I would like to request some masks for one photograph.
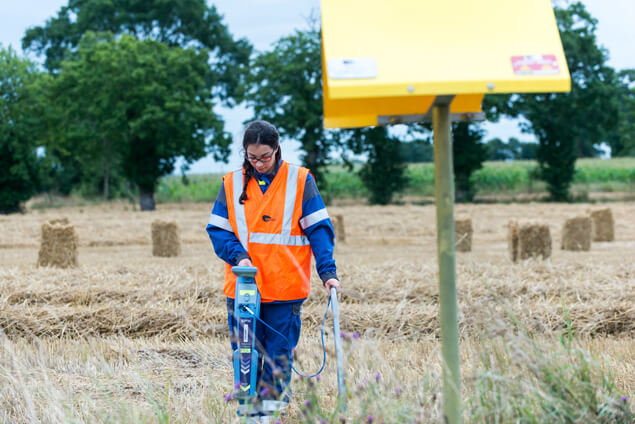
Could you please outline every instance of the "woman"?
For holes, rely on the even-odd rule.
[[[306,168],[288,164],[282,160],[278,132],[273,125],[265,121],[253,121],[245,131],[243,141],[245,157],[242,168],[225,175],[207,227],[216,254],[226,262],[224,293],[227,298],[228,317],[233,350],[237,349],[233,332],[235,325],[233,315],[236,278],[230,270],[233,265],[257,267],[256,281],[261,297],[260,318],[288,340],[259,324],[256,328],[256,337],[260,345],[261,365],[259,371],[258,412],[265,415],[272,414],[286,407],[289,397],[289,383],[291,378],[292,352],[299,340],[301,321],[300,317],[302,303],[308,296],[310,289],[310,273],[311,251],[315,257],[317,271],[328,293],[331,287],[340,288],[333,257],[334,231],[314,179]]]

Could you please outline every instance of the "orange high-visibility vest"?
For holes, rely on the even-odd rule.
[[[308,297],[310,286],[311,249],[308,239],[300,225],[302,214],[302,199],[308,173],[308,169],[283,162],[264,195],[255,178],[251,177],[247,187],[248,200],[240,205],[239,199],[243,190],[244,172],[242,168],[226,175],[223,179],[227,202],[228,219],[234,233],[251,258],[253,264],[258,270],[255,279],[263,302],[296,300]],[[231,266],[226,264],[225,271],[224,293],[227,298],[235,298],[236,277],[231,271]]]

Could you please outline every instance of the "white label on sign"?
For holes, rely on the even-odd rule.
[[[243,340],[244,342],[248,342],[249,341],[248,336],[248,324],[244,324],[244,331]]]
[[[333,79],[368,79],[377,78],[378,73],[376,60],[371,57],[363,57],[359,58],[347,58],[329,59],[327,63],[327,68],[328,78]]]

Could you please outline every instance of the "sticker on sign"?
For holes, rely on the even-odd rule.
[[[361,57],[359,58],[339,58],[329,59],[327,63],[327,70],[328,78],[333,79],[368,79],[377,78],[377,63],[374,57]]]
[[[555,55],[549,54],[533,54],[535,55],[515,56],[510,57],[513,69],[515,75],[554,75],[560,73],[558,62]]]

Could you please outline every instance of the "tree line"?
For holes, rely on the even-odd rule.
[[[283,138],[299,140],[304,164],[310,168],[328,199],[325,174],[335,152],[352,171],[351,153],[366,158],[358,173],[371,194],[371,203],[388,203],[406,184],[405,163],[420,154],[424,161],[432,152],[430,125],[413,123],[408,129],[409,142],[402,141],[384,127],[348,130],[325,130],[323,126],[320,30],[317,25],[281,38],[266,52],[255,52],[248,40],[233,37],[216,8],[203,0],[147,1],[113,0],[71,0],[43,25],[27,29],[22,41],[22,48],[43,58],[42,67],[18,56],[11,48],[0,48],[0,211],[18,211],[21,203],[37,192],[77,193],[108,198],[138,194],[142,211],[154,209],[154,192],[161,177],[174,172],[178,157],[183,159],[185,173],[189,164],[211,153],[217,161],[228,159],[231,137],[215,107],[250,106],[255,118],[274,122]],[[506,160],[534,157],[538,160],[540,177],[546,181],[553,200],[567,200],[576,158],[598,156],[600,143],[608,143],[612,156],[635,155],[634,126],[635,105],[634,88],[635,70],[616,71],[606,64],[608,53],[598,45],[595,33],[597,22],[580,3],[554,9],[572,80],[571,93],[486,96],[483,107],[490,122],[504,116],[524,118],[522,131],[535,135],[539,143],[532,145],[513,140],[484,142],[481,122],[453,122],[453,142],[457,200],[471,200],[475,193],[469,176],[487,159]]]

